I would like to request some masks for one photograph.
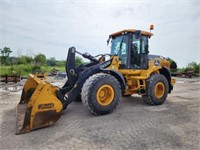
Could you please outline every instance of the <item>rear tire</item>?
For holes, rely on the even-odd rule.
[[[169,85],[167,80],[165,76],[160,74],[153,74],[153,76],[152,74],[147,82],[147,95],[143,95],[142,97],[145,103],[151,105],[159,105],[163,104],[167,97],[169,89]]]
[[[81,96],[83,104],[89,109],[92,114],[97,115],[102,115],[110,113],[115,109],[118,104],[120,97],[121,93],[121,89],[118,80],[114,77],[108,74],[102,73],[97,73],[99,74],[95,74],[87,79],[84,84],[82,90]]]

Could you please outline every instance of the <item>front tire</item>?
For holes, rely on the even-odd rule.
[[[169,89],[169,85],[167,80],[165,76],[161,74],[153,74],[153,76],[152,74],[147,82],[147,95],[143,95],[142,97],[145,103],[149,104],[150,105],[160,105],[164,103],[167,97]]]
[[[97,115],[102,115],[110,113],[115,109],[118,104],[120,97],[121,93],[121,89],[118,80],[114,77],[108,74],[102,73],[97,73],[99,74],[95,74],[87,79],[84,84],[82,90],[81,96],[83,104],[89,109],[92,114]]]

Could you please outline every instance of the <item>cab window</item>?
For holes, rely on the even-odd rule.
[[[118,55],[122,62],[122,65],[127,65],[127,36],[125,35],[119,35],[121,36],[114,37],[111,42],[112,43],[111,48],[111,55]]]
[[[148,37],[146,36],[141,36],[141,38],[137,39],[134,33],[132,37],[131,52],[131,64],[133,68],[138,69],[142,68],[143,64],[142,60],[143,62],[143,59],[144,55],[148,54]]]

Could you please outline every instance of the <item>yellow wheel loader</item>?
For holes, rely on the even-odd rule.
[[[17,134],[28,132],[40,128],[51,125],[57,121],[63,112],[71,102],[79,100],[87,107],[92,114],[97,115],[102,115],[110,113],[117,107],[121,96],[130,96],[133,94],[137,94],[141,95],[145,103],[152,105],[161,105],[166,99],[168,94],[172,92],[175,81],[171,76],[170,71],[170,65],[168,61],[160,57],[155,57],[152,59],[148,59],[149,47],[149,39],[153,34],[149,32],[132,29],[127,29],[111,34],[107,42],[111,41],[111,49],[109,54],[101,54],[96,56],[92,56],[87,53],[80,53],[73,47],[69,48],[68,55],[66,62],[66,71],[68,79],[62,88],[59,88],[51,85],[51,84],[39,79],[31,74],[25,85],[22,92],[21,100],[17,106]],[[77,67],[75,65],[75,54],[81,55],[85,58],[90,60],[90,62],[86,64],[82,64]]]

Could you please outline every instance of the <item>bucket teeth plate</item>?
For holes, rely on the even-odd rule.
[[[19,134],[19,131],[22,130],[24,124],[25,116],[27,108],[27,104],[18,104],[16,110],[17,119],[16,120],[16,132],[17,130],[16,134]]]

